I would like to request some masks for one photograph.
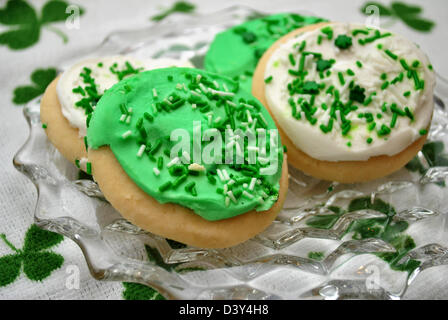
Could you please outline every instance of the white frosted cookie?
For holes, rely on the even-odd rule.
[[[66,70],[47,87],[41,103],[41,122],[46,125],[46,133],[50,140],[66,159],[74,163],[84,171],[89,171],[85,141],[86,131],[86,125],[97,103],[106,90],[121,80],[146,70],[176,66],[177,67],[193,67],[189,61],[181,61],[173,59],[138,59],[128,56],[110,56],[83,60]]]
[[[280,39],[267,51],[258,64],[254,78],[253,93],[269,110],[279,127],[283,142],[288,148],[288,160],[292,165],[310,175],[323,179],[344,182],[355,182],[371,180],[391,173],[401,168],[418,152],[425,140],[432,116],[435,76],[428,58],[414,43],[400,35],[382,29],[371,29],[359,24],[339,23],[323,23],[296,30]]]

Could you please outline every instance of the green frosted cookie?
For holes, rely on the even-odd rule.
[[[239,84],[226,77],[196,69],[184,68],[168,68],[143,72],[121,81],[105,92],[98,104],[88,125],[87,138],[89,148],[95,149],[108,144],[125,172],[141,189],[161,203],[175,203],[191,209],[197,214],[210,221],[229,218],[253,210],[262,211],[270,209],[278,199],[279,183],[282,172],[283,150],[274,122],[267,111],[251,94],[239,89]],[[255,145],[251,145],[244,135],[257,137]],[[258,138],[265,131],[266,139],[262,141]],[[221,139],[222,145],[216,144]]]
[[[282,13],[248,21],[244,23],[217,34],[208,51],[205,58],[205,70],[228,76],[239,81],[242,88],[248,92],[251,92],[252,82],[252,76],[258,61],[266,50],[277,40],[284,35],[298,28],[324,21],[326,20],[320,18],[287,13]]]

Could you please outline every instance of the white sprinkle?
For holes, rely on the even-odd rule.
[[[254,109],[254,106],[250,105],[251,104],[241,103],[241,105],[245,106],[245,107],[250,109]]]
[[[232,191],[228,191],[227,194],[232,201],[232,202],[237,203],[237,201],[235,197],[236,196],[234,196]]]
[[[262,185],[260,184],[262,183],[260,179],[258,179],[257,182],[258,185]]]
[[[133,133],[131,132],[133,131],[129,130],[127,131],[122,134],[122,138],[124,139],[131,135]]]
[[[244,190],[242,194],[249,199],[253,199],[253,195],[249,194],[248,192]]]
[[[226,184],[229,185],[233,185],[236,181],[232,179]]]
[[[234,107],[236,107],[236,104],[229,100],[226,100],[226,103],[231,106]]]
[[[222,118],[219,116],[213,121],[216,123],[218,123]]]
[[[246,110],[248,121],[250,123],[254,122],[253,121],[251,114],[249,110]]]
[[[251,192],[254,188],[257,180],[256,178],[252,178],[249,186],[249,190],[251,190]]]
[[[268,197],[268,193],[267,195],[264,191],[261,191],[261,196],[262,194],[263,198],[267,198]]]
[[[264,201],[260,196],[257,200],[260,205],[263,205],[264,203]]]
[[[208,91],[206,87],[201,83],[199,83],[199,86],[204,93],[207,93]]]
[[[188,92],[188,89],[185,83],[182,84],[185,92]]]
[[[158,112],[157,107],[156,109],[155,104],[152,104],[152,107],[155,114]]]
[[[222,173],[224,178],[226,181],[231,179],[230,178],[230,177],[226,170],[227,169],[222,169]]]
[[[229,90],[225,83],[223,83],[223,87],[226,92],[230,91]]]
[[[213,94],[216,94],[220,96],[233,96],[236,94],[232,92],[230,92],[220,91],[212,89],[209,91]]]
[[[170,105],[172,105],[172,102],[166,98],[163,100],[163,101]]]
[[[156,88],[153,88],[152,93],[153,91],[153,97],[157,97],[158,95],[157,96],[157,92]]]
[[[128,125],[130,123],[131,119],[131,115],[129,115],[126,117],[126,121],[125,121]]]
[[[196,96],[201,97],[201,94],[195,91],[191,90],[190,93]]]
[[[205,167],[202,165],[195,163],[193,163],[188,166],[188,168],[189,170],[194,171],[205,171]]]
[[[128,110],[128,114],[132,114],[133,113],[133,109],[131,106]]]
[[[184,89],[183,88],[182,84],[178,83],[176,85],[176,89],[180,90]]]
[[[199,74],[196,76],[196,82],[199,83],[200,81],[202,76]]]
[[[178,157],[176,157],[170,161],[167,165],[168,168],[176,164],[180,163],[180,158]]]
[[[192,109],[196,109],[197,105],[196,104],[192,104]]]
[[[190,153],[189,155],[186,151],[183,151],[182,155],[183,157],[186,161],[187,162],[189,163],[191,159],[190,157]]]
[[[140,157],[138,158],[142,157],[144,150],[145,152],[146,145],[142,144],[139,149],[136,155],[138,156],[136,157]]]
[[[244,183],[243,186],[243,188],[248,188],[248,184],[246,183]]]
[[[224,177],[220,169],[217,169],[217,173],[219,178],[220,178],[220,180],[224,182],[224,180],[225,182]]]
[[[255,128],[256,126],[256,125],[258,118],[255,118],[252,124],[252,127]]]
[[[126,119],[127,115],[126,114],[122,114],[120,118],[120,122],[124,122]]]
[[[217,81],[215,80],[214,79],[213,83],[218,90],[220,86],[219,85]]]
[[[154,174],[157,176],[159,176],[160,172],[158,169],[159,168],[154,167],[153,170]]]
[[[227,208],[230,204],[230,198],[226,196],[225,199],[225,204]]]

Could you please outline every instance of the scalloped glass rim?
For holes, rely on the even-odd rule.
[[[231,248],[216,250],[180,246],[156,235],[144,231],[126,221],[107,202],[93,181],[77,179],[77,169],[60,155],[47,139],[40,120],[39,109],[40,97],[25,105],[24,114],[30,128],[30,136],[14,157],[14,166],[33,182],[38,192],[35,214],[35,223],[45,229],[65,235],[77,243],[82,250],[91,273],[97,280],[139,282],[156,288],[167,298],[188,299],[400,299],[422,271],[432,267],[448,264],[447,205],[443,200],[448,196],[448,189],[440,186],[448,176],[448,166],[432,167],[421,151],[418,157],[425,168],[424,175],[404,169],[383,179],[363,184],[345,185],[316,180],[291,168],[290,188],[285,206],[276,220],[265,232],[242,244]],[[174,16],[142,30],[116,32],[107,37],[97,49],[82,57],[69,57],[60,66],[62,71],[76,60],[86,57],[116,54],[128,54],[140,57],[168,57],[192,60],[196,66],[200,67],[208,45],[217,32],[244,21],[249,16],[263,14],[245,7],[236,6],[210,15],[189,17]],[[328,229],[312,227],[307,223],[309,218],[334,214],[329,208],[336,206],[343,208],[352,200],[360,197],[379,198],[394,206],[397,213],[392,219],[410,224],[406,231],[415,241],[416,247],[400,257],[401,261],[417,260],[421,264],[410,273],[393,270],[377,254],[396,251],[393,246],[379,238],[353,239],[353,233],[346,230],[355,221],[384,217],[384,213],[370,209],[360,210],[344,214]],[[435,99],[436,107],[428,140],[441,142],[448,147],[447,131],[448,119],[445,106],[448,101],[448,84],[439,76]],[[437,268],[432,268],[442,282],[448,280],[448,275]],[[148,261],[148,253],[153,258]]]

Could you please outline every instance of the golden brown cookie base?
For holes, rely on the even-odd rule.
[[[269,110],[269,106],[265,97],[265,86],[264,77],[266,65],[270,57],[278,47],[300,33],[313,30],[322,27],[329,23],[319,23],[295,30],[281,38],[270,47],[261,58],[254,73],[253,80],[252,93],[267,109],[276,123],[283,143],[287,147],[288,153],[288,161],[291,165],[309,175],[320,179],[348,183],[362,182],[371,180],[386,176],[400,169],[406,164],[419,152],[426,140],[427,135],[423,136],[399,153],[393,156],[375,156],[366,161],[338,161],[338,162],[318,160],[309,156],[295,146],[291,140],[281,128],[275,119],[275,115]]]
[[[79,137],[79,133],[77,128],[72,127],[62,113],[60,104],[56,92],[56,87],[59,77],[55,78],[47,88],[41,101],[40,114],[41,122],[47,125],[45,132],[52,143],[65,158],[74,163],[76,159],[87,158],[87,154],[83,139]]]
[[[102,147],[96,150],[89,149],[88,156],[92,166],[92,171],[95,179],[107,200],[111,203],[114,208],[122,214],[124,218],[143,229],[158,235],[197,247],[210,248],[218,248],[229,247],[248,240],[268,227],[275,218],[281,209],[288,189],[288,173],[286,155],[283,164],[282,176],[280,182],[279,199],[269,210],[258,212],[254,210],[229,219],[214,221],[207,221],[189,209],[179,205],[170,203],[162,204],[139,188],[124,171],[109,147]]]

